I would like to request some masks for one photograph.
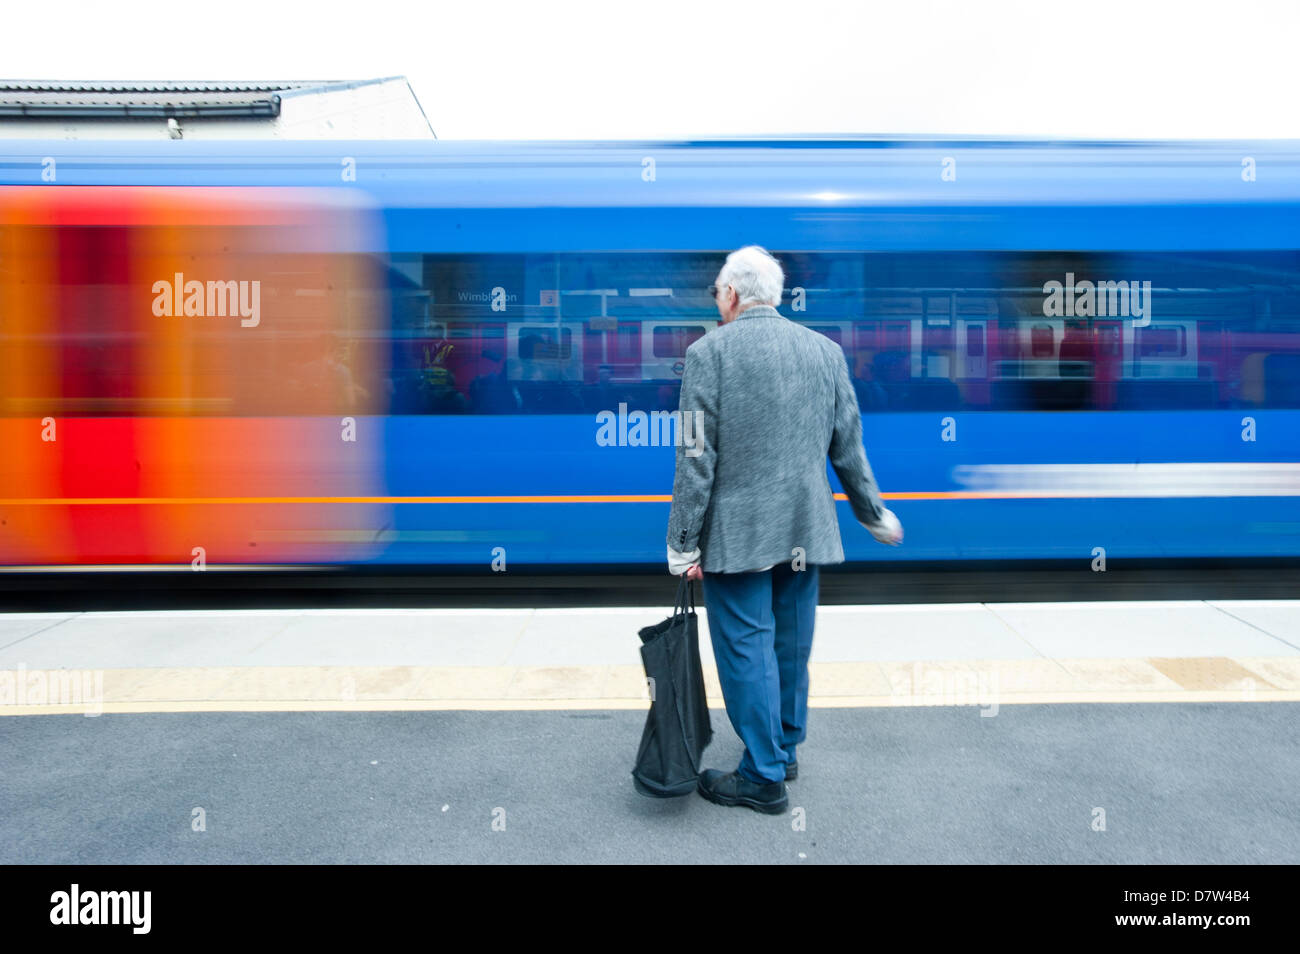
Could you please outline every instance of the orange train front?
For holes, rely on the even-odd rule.
[[[0,563],[7,565],[114,564],[251,564],[317,562],[327,539],[331,558],[365,560],[373,549],[365,530],[384,525],[380,436],[366,421],[385,401],[381,323],[387,311],[382,262],[364,248],[376,226],[371,212],[344,195],[300,189],[45,186],[0,188],[0,447]]]

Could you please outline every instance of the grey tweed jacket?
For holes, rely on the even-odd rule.
[[[829,338],[787,319],[771,306],[755,306],[696,341],[687,351],[679,404],[684,432],[695,439],[694,448],[679,440],[667,544],[683,554],[700,547],[702,569],[718,573],[746,572],[794,559],[794,548],[803,547],[806,564],[840,563],[844,558],[835,505],[826,470],[828,455],[857,519],[868,526],[880,526],[885,509],[863,447],[859,409],[842,350]],[[689,429],[697,421],[699,434]]]

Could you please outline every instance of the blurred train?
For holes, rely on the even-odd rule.
[[[479,565],[483,567],[660,563],[679,431],[674,415],[687,346],[717,325],[707,289],[730,249],[761,243],[783,262],[788,280],[780,309],[843,347],[863,413],[865,447],[888,501],[908,529],[904,548],[878,547],[840,504],[849,561],[1066,559],[1097,570],[1107,558],[1300,556],[1300,143],[1059,143],[977,140],[814,139],[664,143],[285,143],[3,142],[0,155],[0,566]]]

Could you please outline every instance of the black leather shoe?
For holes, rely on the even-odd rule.
[[[797,779],[798,775],[798,765],[797,761],[792,761],[787,764],[786,769],[785,781],[789,782]]]
[[[760,784],[752,782],[735,772],[725,773],[710,769],[701,774],[697,787],[700,794],[708,800],[720,805],[733,806],[742,805],[766,814],[781,814],[788,808],[788,795],[783,781]]]

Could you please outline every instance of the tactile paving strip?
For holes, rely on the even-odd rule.
[[[104,669],[94,670],[0,670],[0,716],[66,713],[224,711],[393,711],[427,709],[645,709],[649,700],[642,668],[634,665],[538,667],[484,666],[408,666],[374,667],[322,666]],[[1300,701],[1300,657],[1252,657],[1241,661],[1223,657],[1183,658],[1055,660],[937,660],[879,663],[812,663],[809,705],[814,707],[973,706],[993,714],[1001,704],[1234,702]],[[704,676],[710,706],[723,707],[715,669],[705,663]]]
[[[1178,657],[1174,658],[1148,658],[1147,662],[1181,687],[1194,691],[1219,690],[1239,690],[1245,693],[1260,689],[1274,689],[1279,688],[1258,674],[1225,657]]]

